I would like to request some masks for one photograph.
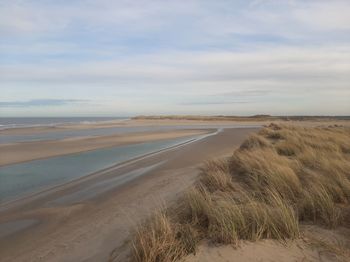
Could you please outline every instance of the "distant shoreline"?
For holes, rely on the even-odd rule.
[[[153,126],[176,126],[181,125],[185,126],[200,125],[216,126],[219,125],[238,125],[236,126],[254,125],[258,126],[267,125],[272,122],[282,122],[290,124],[299,124],[312,126],[323,125],[350,125],[350,116],[276,116],[260,115],[243,117],[239,116],[213,116],[179,115],[160,115],[158,116],[137,116],[126,119],[118,119],[109,121],[105,121],[63,124],[40,126],[25,127],[5,129],[0,129],[0,141],[2,135],[26,135],[75,130],[100,129],[107,128]]]
[[[133,120],[191,120],[212,121],[216,121],[220,120],[229,121],[289,121],[308,121],[312,120],[316,121],[339,120],[350,120],[350,116],[322,116],[302,115],[280,116],[263,115],[241,116],[222,115],[212,116],[190,115],[156,115],[152,116],[142,115],[130,118]]]

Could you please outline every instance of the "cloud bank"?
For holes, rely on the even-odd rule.
[[[344,0],[276,1],[272,0],[238,1],[110,1],[8,1],[0,2],[0,57],[0,81],[3,103],[3,114],[10,115],[26,114],[30,115],[47,114],[63,115],[76,114],[92,114],[105,115],[179,113],[212,114],[350,114],[350,15],[350,2]],[[51,111],[48,104],[44,108],[39,104],[31,103],[21,106],[11,105],[11,101],[44,101],[48,98],[62,104]],[[94,101],[90,103],[78,104],[80,100]]]

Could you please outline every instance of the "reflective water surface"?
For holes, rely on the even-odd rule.
[[[25,196],[25,195],[68,182],[86,175],[108,167],[140,156],[166,148],[194,139],[194,136],[190,137],[167,140],[151,142],[122,146],[101,149],[80,153],[27,162],[0,167],[0,203],[2,203]]]
[[[255,127],[259,127],[255,125],[246,125],[248,126],[228,124],[230,125],[219,125],[215,126],[211,125],[189,125],[167,126],[149,126],[119,127],[99,128],[95,129],[73,130],[67,130],[53,131],[42,133],[13,135],[11,134],[0,134],[0,144],[30,141],[53,140],[85,136],[101,136],[119,134],[125,134],[141,132],[158,131],[176,130],[193,129],[199,129],[222,128],[236,128]]]

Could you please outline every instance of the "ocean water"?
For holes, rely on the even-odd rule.
[[[89,123],[105,121],[119,120],[124,119],[129,119],[126,117],[0,117],[0,129],[16,128],[21,127],[45,126],[54,126],[60,124],[68,124],[85,123]]]
[[[79,178],[111,166],[154,152],[190,141],[201,136],[191,136],[189,137],[144,143],[101,149],[80,153],[27,162],[0,167],[0,204],[11,200],[20,198],[29,194],[53,187]]]

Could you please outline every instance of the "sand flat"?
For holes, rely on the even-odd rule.
[[[124,134],[105,136],[83,137],[69,138],[60,140],[40,141],[23,142],[8,144],[0,144],[0,150],[1,154],[0,161],[0,166],[5,165],[18,163],[38,159],[42,159],[50,157],[82,152],[92,150],[116,146],[161,140],[204,134],[210,132],[209,130],[177,130],[175,131],[145,132],[140,133]]]
[[[0,239],[0,251],[3,261],[54,261],[108,261],[109,255],[114,248],[119,261],[125,261],[128,250],[124,244],[129,235],[129,229],[134,228],[135,224],[152,212],[166,201],[174,200],[178,195],[194,181],[199,171],[198,166],[206,160],[232,154],[233,150],[238,147],[248,134],[259,130],[255,128],[240,128],[238,129],[227,129],[217,134],[185,146],[170,150],[114,168],[63,186],[45,194],[25,199],[10,206],[4,210],[0,210],[0,223],[7,223],[24,219],[33,219],[39,222],[37,225],[14,233]],[[77,195],[76,192],[84,192],[85,189],[111,178],[120,176],[149,166],[155,167],[125,184],[93,197],[85,202],[85,195]],[[62,200],[65,196],[69,196],[69,201]]]
[[[130,127],[157,126],[189,126],[208,125],[214,127],[220,125],[248,126],[253,126],[265,124],[272,121],[237,121],[217,120],[213,121],[203,120],[182,120],[154,119],[150,120],[146,119],[131,119],[129,120],[124,120],[106,121],[93,123],[65,124],[60,124],[53,126],[43,126],[27,127],[15,128],[0,130],[0,135],[18,135],[37,134],[50,132],[54,132],[75,130],[98,129],[107,128]]]
[[[215,127],[220,125],[242,126],[258,126],[267,125],[272,122],[297,125],[316,126],[322,125],[322,126],[335,124],[347,126],[350,126],[350,121],[342,120],[332,120],[328,119],[320,120],[310,120],[300,121],[292,120],[288,121],[274,120],[249,120],[251,121],[243,120],[242,121],[236,120],[188,120],[184,119],[180,120],[176,119],[131,119],[127,120],[106,121],[93,123],[65,124],[61,124],[53,126],[42,126],[19,128],[15,128],[0,130],[0,135],[18,135],[37,134],[51,132],[78,130],[112,128],[122,127],[163,126],[177,126],[181,125],[188,126],[202,125]]]

